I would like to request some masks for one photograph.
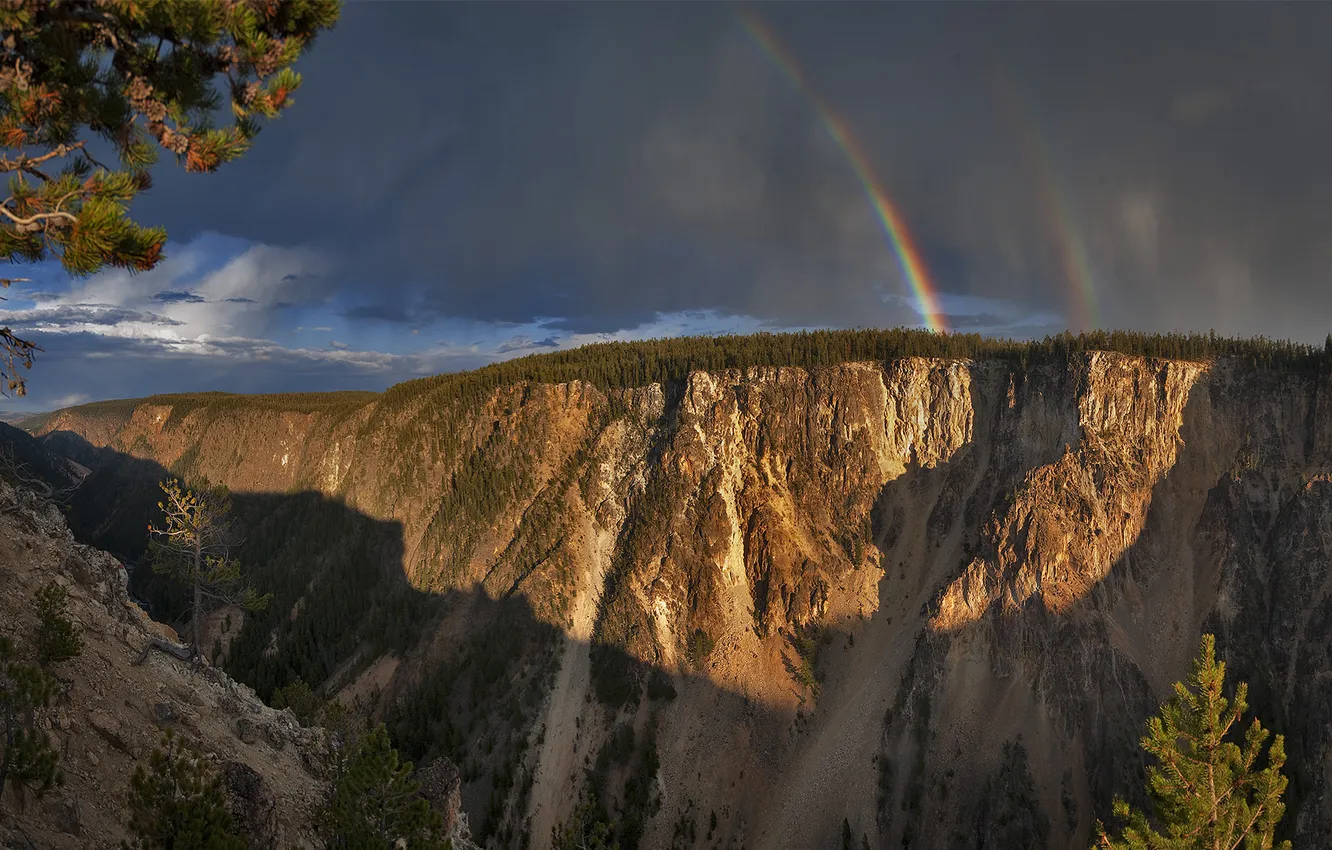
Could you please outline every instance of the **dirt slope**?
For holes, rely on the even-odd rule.
[[[58,511],[49,503],[0,481],[0,631],[29,649],[35,622],[32,594],[51,579],[69,590],[71,616],[81,627],[85,643],[83,654],[55,671],[69,685],[44,723],[61,749],[65,783],[41,799],[19,799],[9,790],[0,811],[0,843],[8,847],[101,848],[116,846],[123,837],[130,778],[137,764],[145,764],[164,727],[171,727],[206,754],[219,771],[231,770],[241,779],[254,770],[259,781],[246,783],[249,793],[233,802],[252,828],[251,841],[259,847],[311,846],[310,820],[324,787],[312,771],[317,745],[314,732],[300,727],[288,712],[277,712],[260,703],[250,690],[209,667],[197,670],[155,651],[140,664],[134,663],[152,637],[172,636],[171,631],[149,620],[127,597],[125,569],[111,556],[74,542]]]

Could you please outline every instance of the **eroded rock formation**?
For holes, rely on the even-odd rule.
[[[819,847],[837,843],[843,820],[874,847],[989,845],[1082,846],[1113,795],[1141,787],[1141,723],[1186,668],[1203,630],[1214,631],[1234,675],[1250,682],[1253,710],[1287,736],[1293,775],[1289,832],[1299,845],[1332,834],[1332,478],[1332,428],[1324,374],[1096,353],[1023,367],[1008,361],[925,360],[696,372],[680,384],[605,391],[586,383],[505,385],[474,398],[406,392],[328,408],[233,400],[64,410],[41,426],[52,446],[73,434],[93,445],[250,492],[315,491],[398,535],[396,569],[420,595],[448,602],[403,648],[350,661],[339,682],[390,714],[440,676],[439,715],[456,716],[472,700],[484,715],[514,719],[421,744],[473,765],[460,794],[491,844],[543,846],[595,777],[613,813],[641,819],[641,847],[666,847],[690,834],[730,847]],[[517,600],[556,637],[514,649],[529,665],[504,667],[494,681],[539,683],[540,711],[467,666],[482,650],[465,641],[512,614],[486,614],[500,600]],[[271,652],[281,652],[290,630],[273,626]],[[312,567],[305,600],[325,574]],[[559,672],[532,676],[554,658]]]

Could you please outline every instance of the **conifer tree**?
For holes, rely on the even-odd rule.
[[[277,710],[290,709],[300,723],[308,726],[315,720],[321,709],[320,701],[306,682],[302,679],[298,679],[288,685],[274,690],[271,706]]]
[[[0,737],[0,793],[7,783],[18,789],[27,789],[39,797],[52,787],[63,783],[63,775],[59,767],[59,754],[44,731],[35,727],[33,722],[37,712],[47,707],[57,691],[57,681],[38,665],[25,664],[16,660],[16,647],[11,639],[0,635]]]
[[[142,272],[162,261],[166,230],[138,225],[127,214],[135,195],[151,186],[150,170],[163,148],[190,172],[210,172],[245,153],[264,119],[273,119],[291,104],[302,79],[291,67],[319,32],[333,26],[340,13],[338,0],[284,0],[278,3],[243,0],[54,0],[0,3],[0,172],[8,175],[7,197],[0,201],[0,258],[29,263],[56,257],[71,274],[90,275],[107,266]],[[26,386],[17,369],[31,367],[37,346],[0,327],[0,394],[23,395]],[[216,117],[223,104],[214,82],[226,84],[232,121],[219,126]],[[99,161],[98,143],[116,159],[112,166]]]
[[[129,830],[134,839],[121,845],[127,850],[245,850],[246,842],[233,831],[233,822],[220,776],[214,775],[200,754],[178,740],[171,730],[166,730],[160,749],[154,749],[150,758],[150,770],[139,764],[132,778],[128,804],[130,812]]]
[[[82,638],[78,628],[67,615],[68,592],[53,580],[40,589],[36,595],[36,603],[39,619],[37,634],[38,653],[41,664],[45,668],[68,661],[79,655],[83,647]]]
[[[377,850],[404,847],[408,850],[435,850],[452,846],[443,834],[443,820],[419,794],[419,784],[411,779],[412,767],[411,762],[400,762],[398,752],[392,748],[385,725],[380,725],[360,739],[335,784],[320,819],[320,829],[328,847],[343,850]]]
[[[232,533],[229,521],[231,508],[229,495],[224,488],[207,488],[196,491],[183,487],[176,479],[166,479],[159,484],[166,498],[157,504],[164,514],[163,527],[148,526],[151,537],[149,556],[154,572],[169,575],[185,586],[191,594],[191,649],[196,655],[201,651],[200,634],[202,620],[207,611],[218,605],[237,604],[249,610],[259,610],[266,606],[272,594],[261,596],[245,583],[239,563],[230,556]]]
[[[359,741],[368,731],[366,721],[359,711],[351,709],[338,700],[329,700],[319,709],[316,716],[317,724],[328,732],[336,747],[336,751],[329,756],[328,770],[333,776],[340,776],[345,772],[347,761],[354,752]]]
[[[1285,808],[1281,798],[1288,781],[1280,772],[1285,760],[1283,735],[1276,735],[1267,751],[1267,767],[1256,767],[1270,734],[1256,717],[1243,736],[1242,745],[1232,740],[1247,707],[1247,684],[1239,683],[1232,701],[1223,696],[1225,664],[1215,660],[1215,636],[1205,634],[1188,684],[1176,683],[1174,693],[1157,716],[1149,719],[1142,747],[1159,762],[1147,768],[1147,790],[1155,811],[1152,818],[1117,798],[1113,813],[1126,824],[1119,838],[1111,838],[1098,821],[1099,847],[1123,850],[1269,850],[1274,847],[1274,834]],[[1276,846],[1289,850],[1290,841]]]

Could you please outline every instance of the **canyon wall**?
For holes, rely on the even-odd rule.
[[[65,409],[39,424],[46,442],[92,470],[88,510],[116,511],[143,494],[127,481],[169,471],[273,499],[309,496],[346,512],[318,533],[290,523],[268,559],[281,611],[241,627],[260,693],[304,662],[301,625],[337,598],[338,554],[365,545],[359,522],[397,538],[363,557],[387,575],[353,594],[345,653],[320,661],[321,685],[410,730],[420,755],[446,753],[464,768],[464,801],[491,846],[548,846],[552,829],[589,798],[617,819],[623,846],[819,847],[836,845],[845,827],[871,847],[1084,847],[1113,795],[1142,793],[1142,723],[1188,669],[1202,632],[1213,631],[1233,677],[1249,681],[1252,709],[1287,740],[1292,780],[1286,830],[1301,845],[1332,833],[1332,431],[1325,376],[1218,360],[1205,363],[1096,352],[1038,364],[916,358],[815,368],[771,367],[692,372],[685,382],[604,391],[589,383],[515,383],[465,395],[431,384],[382,396],[154,399]],[[410,623],[410,634],[388,647],[355,623]],[[390,602],[393,577],[415,601]],[[94,537],[116,523],[84,523]]]

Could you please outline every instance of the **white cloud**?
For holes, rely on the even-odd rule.
[[[5,312],[5,321],[19,328],[31,328],[49,332],[91,332],[112,333],[114,328],[127,325],[154,325],[166,327],[178,327],[184,323],[155,312],[131,309],[110,304],[85,303],[81,304],[59,304]]]
[[[329,288],[323,276],[329,270],[327,261],[319,254],[305,249],[252,244],[247,247],[230,242],[220,250],[217,238],[206,234],[185,245],[169,246],[167,258],[151,271],[131,275],[122,269],[96,275],[64,293],[35,293],[29,297],[38,302],[34,310],[26,311],[25,320],[52,331],[60,310],[85,310],[95,306],[147,312],[163,320],[137,321],[138,328],[128,329],[129,318],[103,331],[110,335],[187,340],[210,335],[260,335],[272,326],[275,312],[287,306],[316,304],[328,296]],[[92,331],[92,321],[75,329]]]
[[[91,396],[85,393],[71,393],[55,397],[50,400],[50,404],[53,408],[58,409],[78,405],[87,402],[91,400]]]
[[[344,372],[349,375],[380,375],[385,385],[401,377],[430,370],[435,358],[354,350],[354,344],[337,341],[325,348],[287,347],[269,338],[270,333],[289,330],[292,317],[311,312],[321,319],[320,307],[331,293],[325,259],[312,252],[204,235],[185,245],[169,246],[168,258],[151,271],[133,275],[116,269],[76,282],[64,293],[47,280],[38,292],[24,293],[24,309],[12,309],[16,304],[0,305],[2,322],[32,339],[60,335],[63,339],[44,343],[37,369],[55,358],[83,363],[82,370],[93,371],[93,364],[150,358],[178,365],[181,373],[200,381],[213,381],[220,370],[245,371],[246,363],[283,364],[297,374]],[[64,394],[44,400],[45,406],[74,404],[95,397],[88,392],[107,389],[68,375],[48,391]],[[108,365],[97,365],[96,372],[107,378]],[[159,391],[161,386],[145,385],[141,390]],[[333,328],[321,325],[317,330],[329,333]]]
[[[709,310],[697,311],[685,311],[666,314],[659,313],[654,320],[637,326],[604,333],[577,333],[569,335],[560,340],[559,348],[563,350],[593,343],[629,341],[693,335],[715,335],[748,334],[760,331],[777,332],[796,331],[806,329],[798,326],[774,326],[763,320],[752,316],[722,313]]]

